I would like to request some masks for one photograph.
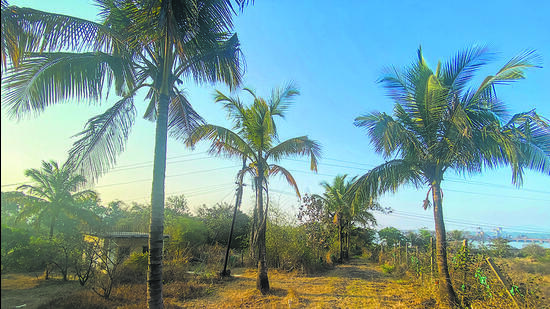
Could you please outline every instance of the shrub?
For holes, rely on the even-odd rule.
[[[395,266],[387,263],[383,264],[381,266],[383,273],[388,274],[390,274],[394,272],[395,268]]]
[[[91,309],[105,309],[112,308],[112,304],[107,300],[89,291],[78,291],[80,292],[72,293],[58,297],[46,303],[39,306],[38,305],[38,309],[61,308],[68,308]]]
[[[203,283],[191,281],[178,281],[165,285],[163,292],[166,298],[175,298],[181,301],[188,299],[198,298],[206,295],[212,292],[211,285]]]
[[[145,283],[147,274],[147,268],[143,269],[136,268],[126,264],[122,264],[117,271],[116,280],[115,284],[143,283]]]
[[[543,247],[537,244],[529,244],[521,249],[520,252],[522,256],[529,257],[536,259],[540,259],[547,255],[547,250],[550,254],[550,250]]]

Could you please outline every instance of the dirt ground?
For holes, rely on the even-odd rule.
[[[184,303],[174,304],[187,308],[430,308],[435,307],[435,302],[431,299],[420,299],[414,290],[414,285],[410,282],[396,279],[383,274],[375,264],[366,263],[360,260],[353,260],[350,264],[340,265],[329,271],[316,276],[304,276],[273,271],[269,273],[271,291],[270,295],[262,296],[255,288],[256,272],[248,270],[223,286],[223,288],[214,289],[210,295],[204,298],[189,300]]]
[[[1,308],[16,308],[33,309],[53,298],[68,292],[72,292],[79,289],[79,284],[75,281],[64,282],[59,279],[46,280],[40,279],[34,274],[4,274],[1,278]]]
[[[334,269],[315,275],[306,276],[293,273],[273,271],[268,272],[272,291],[267,295],[261,295],[255,288],[256,271],[248,269],[234,270],[235,276],[222,284],[216,283],[207,288],[207,296],[179,302],[175,299],[167,299],[171,308],[435,308],[435,301],[418,295],[415,291],[415,285],[408,281],[398,279],[390,275],[383,274],[378,266],[361,260],[353,260],[348,264],[336,266]],[[9,274],[2,276],[2,291],[1,308],[18,308],[33,309],[61,295],[68,295],[81,289],[76,281],[64,282],[60,280],[44,280],[32,275]]]

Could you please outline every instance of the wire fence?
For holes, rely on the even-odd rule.
[[[470,247],[467,240],[447,242],[447,263],[449,271],[450,279],[460,302],[466,307],[473,307],[473,304],[480,304],[492,306],[496,308],[549,308],[543,304],[545,300],[540,289],[540,285],[543,281],[542,276],[531,275],[513,268],[505,259],[494,260],[485,250]],[[397,273],[406,274],[418,283],[419,289],[424,289],[426,293],[436,293],[443,285],[438,269],[438,259],[435,241],[432,237],[430,243],[417,246],[399,244],[392,247],[382,246],[373,256],[381,265],[382,270],[387,273]]]

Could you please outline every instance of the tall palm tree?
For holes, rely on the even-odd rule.
[[[521,186],[524,167],[549,174],[550,170],[550,134],[548,121],[536,114],[534,110],[508,117],[503,103],[497,98],[495,86],[524,78],[524,70],[533,67],[537,57],[533,52],[525,52],[513,58],[494,75],[487,76],[477,88],[467,89],[468,85],[477,70],[487,63],[491,55],[485,48],[471,48],[457,54],[444,64],[439,63],[435,72],[428,67],[419,48],[417,62],[403,72],[394,68],[380,80],[389,91],[389,95],[394,101],[394,117],[380,111],[356,118],[355,125],[366,129],[377,152],[390,160],[373,169],[358,179],[355,189],[357,195],[367,194],[371,195],[387,191],[396,191],[403,183],[412,183],[418,187],[427,186],[428,190],[423,207],[428,208],[431,203],[428,197],[431,191],[436,234],[437,261],[440,278],[440,301],[443,306],[456,306],[458,301],[450,280],[447,263],[446,236],[443,216],[441,183],[448,168],[460,173],[475,174],[486,169],[509,165],[513,172],[512,182]]]
[[[67,16],[36,11],[23,13],[14,17],[27,33],[40,42],[40,52],[26,54],[18,66],[12,66],[2,78],[7,90],[3,99],[9,114],[14,117],[40,112],[50,105],[70,99],[81,101],[101,101],[102,95],[113,86],[116,94],[122,98],[103,113],[90,119],[70,151],[69,165],[81,171],[94,180],[113,166],[119,153],[123,150],[136,114],[134,98],[138,90],[147,88],[145,118],[156,123],[152,194],[151,201],[152,209],[149,244],[148,303],[150,308],[162,308],[162,261],[164,206],[164,190],[167,137],[168,133],[177,138],[187,135],[193,128],[202,123],[202,119],[193,109],[179,86],[188,78],[198,83],[211,82],[223,82],[232,88],[240,84],[242,59],[236,34],[231,34],[234,9],[229,0],[206,1],[202,0],[136,0],[130,1],[96,0],[101,10],[101,21],[97,23]]]
[[[338,225],[339,252],[339,260],[340,262],[349,257],[349,239],[351,231],[355,223],[364,224],[376,224],[376,220],[369,210],[380,209],[379,205],[370,198],[355,199],[354,192],[351,190],[355,181],[355,177],[349,180],[346,179],[347,175],[337,175],[330,184],[324,180],[321,184],[325,191],[322,195],[314,195],[322,200],[327,210],[333,218],[333,222]]]
[[[264,191],[268,193],[268,181],[269,177],[279,174],[284,176],[287,181],[295,190],[298,197],[300,194],[295,179],[289,171],[276,163],[286,157],[310,156],[310,169],[316,172],[318,158],[320,154],[320,145],[306,136],[292,138],[279,143],[274,117],[279,117],[283,118],[293,99],[299,92],[292,84],[280,89],[274,89],[269,99],[258,97],[255,92],[247,88],[243,89],[253,96],[253,103],[248,107],[242,104],[240,98],[227,96],[217,90],[215,101],[223,103],[228,114],[235,124],[233,130],[219,126],[208,124],[200,126],[191,134],[187,141],[187,145],[195,145],[199,140],[207,139],[212,141],[210,152],[215,154],[242,159],[246,158],[249,163],[246,171],[253,176],[256,193],[256,203],[254,211],[253,226],[254,231],[250,246],[257,249],[258,268],[257,287],[264,294],[269,291],[269,283],[267,271],[265,238],[266,234],[268,206],[268,200],[264,201]]]
[[[25,195],[19,195],[14,198],[23,206],[18,219],[24,219],[32,217],[36,217],[37,221],[49,220],[49,238],[52,239],[54,235],[54,230],[60,215],[64,214],[68,217],[74,217],[86,221],[90,220],[93,216],[90,211],[84,208],[86,201],[97,199],[97,194],[91,190],[77,191],[86,181],[83,176],[74,174],[68,166],[59,166],[57,162],[53,161],[48,162],[42,161],[42,169],[29,169],[25,171],[25,176],[30,177],[35,184],[18,186],[17,190],[22,191]]]

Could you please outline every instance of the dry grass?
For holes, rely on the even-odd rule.
[[[66,294],[67,291],[75,291],[80,289],[78,283],[73,281],[66,282],[56,279],[46,280],[37,278],[34,274],[6,274],[1,276],[1,287],[2,291],[1,302],[1,308],[16,308],[16,306],[24,306],[25,309],[32,309],[37,308],[41,305],[60,295]]]
[[[166,284],[164,291],[165,308],[431,308],[429,297],[419,297],[414,292],[413,284],[382,273],[379,266],[362,262],[357,260],[350,264],[338,266],[331,270],[322,274],[307,276],[294,272],[281,272],[273,270],[269,272],[271,290],[269,294],[263,295],[256,290],[256,270],[234,270],[236,276],[222,281],[205,282],[204,280],[178,281]],[[81,289],[76,282],[63,283],[59,281],[45,282],[34,277],[19,275],[9,275],[2,278],[2,308],[13,308],[24,303],[19,300],[28,298],[34,300],[24,308],[69,308],[92,309],[110,308],[133,309],[146,307],[146,284],[130,284],[117,287],[109,300],[103,299],[89,290]],[[9,293],[16,293],[10,299]]]
[[[261,295],[255,288],[256,271],[248,270],[235,280],[214,291],[212,295],[199,299],[195,299],[177,304],[186,308],[427,308],[432,307],[432,301],[428,298],[419,298],[414,292],[414,287],[411,282],[400,280],[383,274],[378,266],[354,260],[351,264],[337,266],[336,268],[323,274],[314,276],[302,276],[294,272],[290,273],[273,271],[269,272],[271,291],[268,295]]]

